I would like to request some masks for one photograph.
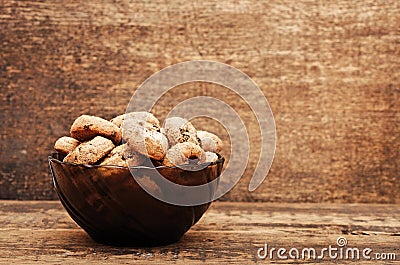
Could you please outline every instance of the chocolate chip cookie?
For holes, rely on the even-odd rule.
[[[66,155],[74,150],[80,143],[79,141],[75,139],[70,137],[65,136],[60,138],[55,142],[54,147],[54,149],[62,154]]]
[[[71,152],[64,158],[63,162],[69,162],[79,164],[94,164],[100,160],[108,154],[115,146],[112,141],[104,137],[100,136],[96,136],[96,137],[89,141],[80,144]]]
[[[174,166],[188,164],[200,164],[206,162],[206,157],[205,153],[201,147],[191,142],[184,142],[182,143],[178,143],[172,147],[168,150],[163,161],[163,166]]]
[[[220,153],[222,150],[223,145],[222,144],[222,140],[216,135],[212,133],[205,131],[197,131],[197,135],[199,138],[201,143],[201,147],[202,147],[204,151],[208,151],[216,153]]]
[[[70,131],[71,137],[72,137],[82,142],[89,140],[99,135],[103,136],[111,140],[116,144],[120,143],[122,138],[122,133],[120,128],[113,123],[102,118],[94,116],[86,115],[82,115],[76,119],[72,125]]]
[[[185,119],[178,117],[172,117],[165,120],[164,128],[165,130],[165,135],[167,136],[170,146],[174,146],[178,143],[189,142],[195,143],[194,144],[198,145],[200,144],[199,140],[197,136],[197,132],[194,126],[190,122]]]
[[[164,158],[166,151],[169,147],[167,138],[163,134],[152,127],[149,128],[146,121],[133,119],[125,119],[124,124],[123,139],[131,149],[143,155],[155,160],[161,160]]]
[[[139,154],[134,151],[129,149],[127,144],[123,144],[116,147],[100,162],[100,165],[106,165],[125,166],[123,167],[132,166],[130,167],[142,165],[145,161],[145,157]]]

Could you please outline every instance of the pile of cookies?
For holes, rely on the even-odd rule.
[[[197,131],[190,121],[179,117],[173,117],[165,120],[164,127],[160,126],[159,120],[152,114],[148,112],[132,112],[115,117],[109,121],[95,116],[83,115],[77,118],[72,125],[70,131],[70,137],[66,136],[59,138],[54,145],[55,150],[64,155],[63,161],[77,164],[127,166],[133,166],[146,165],[147,161],[151,161],[154,165],[175,166],[189,164],[198,164],[215,162],[222,150],[222,142],[220,138],[212,133],[204,131]]]

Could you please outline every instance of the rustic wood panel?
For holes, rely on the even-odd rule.
[[[212,264],[242,264],[271,263],[286,264],[290,261],[296,263],[314,263],[314,260],[262,260],[257,257],[257,250],[267,242],[271,247],[297,248],[312,247],[320,249],[329,245],[336,246],[336,239],[343,235],[348,241],[348,246],[362,249],[366,247],[372,248],[375,253],[397,253],[397,261],[387,261],[383,264],[394,264],[400,259],[400,209],[398,205],[360,204],[304,204],[216,202],[199,222],[177,243],[166,246],[151,248],[120,248],[104,246],[93,242],[66,214],[59,202],[39,201],[0,201],[0,264],[20,263],[29,265],[33,262],[57,264],[84,264],[88,262],[95,262],[99,264],[120,264],[152,262],[159,264],[197,264],[201,263]],[[323,259],[324,263],[338,262],[342,264],[377,264],[377,260],[366,260],[362,259],[357,261]]]
[[[396,0],[262,1],[249,0],[229,1],[210,0],[194,3],[190,1],[107,1],[20,1],[2,0],[0,7],[0,131],[0,198],[36,199],[55,198],[52,188],[46,159],[56,138],[66,134],[74,118],[83,113],[94,114],[109,118],[123,112],[135,88],[151,74],[171,64],[186,60],[207,59],[228,63],[245,72],[258,83],[269,101],[276,118],[278,141],[275,161],[267,180],[256,193],[247,192],[247,184],[256,162],[257,154],[253,151],[244,179],[224,200],[246,201],[311,202],[400,202],[399,162],[400,158],[400,2]],[[258,131],[254,126],[254,119],[245,106],[232,95],[213,86],[199,85],[197,91],[179,90],[166,96],[154,111],[158,115],[164,115],[171,103],[197,93],[224,98],[245,118],[250,131],[253,150],[257,150]],[[210,125],[199,122],[199,126],[207,129]]]

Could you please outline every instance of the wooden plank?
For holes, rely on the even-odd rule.
[[[207,211],[207,218],[202,221],[206,226],[197,226],[196,229],[207,230],[207,224],[219,230],[231,230],[238,226],[242,229],[250,229],[252,225],[258,225],[262,224],[272,226],[302,226],[311,221],[313,225],[325,226],[337,226],[350,224],[366,231],[369,227],[377,230],[374,232],[389,232],[387,227],[392,227],[394,234],[400,227],[400,206],[396,205],[392,205],[370,204],[366,205],[361,204],[307,204],[303,203],[289,204],[265,203],[256,203],[216,202],[211,205],[212,211]],[[53,201],[0,201],[0,219],[1,229],[16,228],[67,229],[78,228],[71,221],[59,202]],[[235,218],[235,224],[232,226],[224,226],[229,222],[231,218]],[[212,220],[218,220],[222,222],[221,224]]]
[[[257,250],[266,243],[271,247],[298,248],[313,247],[318,250],[331,245],[336,247],[336,240],[340,235],[348,240],[348,246],[363,249],[367,247],[372,248],[375,253],[396,253],[398,261],[400,257],[400,209],[399,205],[331,204],[295,204],[216,202],[201,220],[177,243],[166,246],[152,248],[110,247],[95,243],[77,226],[71,220],[58,202],[52,201],[0,201],[0,264],[16,263],[21,264],[41,263],[60,264],[83,264],[89,262],[95,262],[101,264],[120,264],[153,262],[159,264],[197,264],[201,263],[212,264],[254,264],[267,262],[287,265],[288,261],[295,263],[315,263],[313,259],[297,260],[280,260],[276,258],[263,260],[257,257]],[[359,259],[356,264],[377,264],[375,260]],[[355,263],[350,260],[338,260],[340,264]],[[318,262],[329,263],[333,261],[328,258]],[[393,264],[397,261],[388,260],[383,264]]]
[[[259,135],[254,118],[246,106],[233,94],[213,85],[194,85],[191,90],[178,90],[165,96],[153,112],[162,118],[173,105],[185,98],[198,94],[222,98],[235,108],[244,119],[249,131],[253,149],[244,179],[223,199],[237,201],[320,202],[360,202],[399,203],[400,119],[400,2],[396,0],[269,1],[265,2],[252,0],[226,1],[209,0],[195,3],[178,1],[84,1],[29,1],[3,0],[0,9],[0,121],[0,198],[37,199],[55,198],[50,179],[46,159],[56,138],[67,134],[73,119],[84,112],[109,118],[123,112],[135,88],[151,74],[171,64],[187,60],[208,59],[228,63],[242,70],[257,82],[269,101],[275,115],[278,132],[278,146],[274,163],[267,180],[256,193],[247,192],[247,185],[256,164]],[[204,129],[222,131],[209,123],[199,121],[196,125]]]

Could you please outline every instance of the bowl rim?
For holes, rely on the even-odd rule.
[[[209,163],[204,163],[197,165],[191,165],[169,166],[162,166],[164,165],[153,167],[145,166],[143,165],[131,167],[127,167],[115,165],[105,165],[83,164],[79,164],[71,162],[65,162],[58,159],[53,156],[57,155],[62,153],[57,152],[53,152],[48,156],[48,160],[54,162],[65,165],[77,166],[81,166],[87,168],[103,168],[124,169],[129,169],[127,170],[134,169],[166,169],[164,168],[171,169],[176,169],[185,170],[185,168],[190,169],[188,168],[192,169],[206,164],[208,165],[200,170],[202,170],[210,166],[216,165],[225,162],[225,158],[219,154],[217,153],[218,158],[216,161]]]

